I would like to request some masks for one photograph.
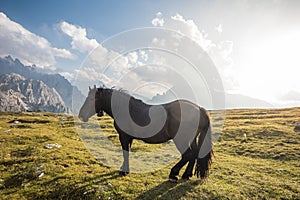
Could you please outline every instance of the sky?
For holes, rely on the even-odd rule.
[[[26,65],[34,64],[46,71],[58,72],[74,83],[77,74],[84,74],[92,80],[102,78],[105,84],[119,84],[114,79],[123,72],[128,72],[133,64],[141,66],[153,64],[176,65],[176,63],[161,61],[162,53],[141,50],[121,55],[117,66],[113,67],[114,71],[91,78],[92,69],[85,67],[95,53],[107,58],[112,55],[119,55],[118,52],[108,53],[108,47],[112,42],[111,38],[125,31],[149,27],[156,27],[170,29],[185,35],[201,47],[212,60],[220,75],[226,93],[232,93],[241,94],[267,101],[276,106],[300,106],[300,86],[299,82],[300,62],[300,1],[294,0],[239,0],[223,1],[219,0],[201,1],[77,1],[47,1],[29,0],[25,1],[7,0],[0,0],[0,57],[10,55],[21,60]],[[142,72],[138,71],[131,74],[128,78],[139,80],[139,84],[147,85],[145,75],[151,76],[149,69]],[[147,36],[136,35],[135,45],[141,44],[138,40]],[[148,44],[163,43],[158,39],[152,38]],[[156,90],[148,85],[144,90]],[[103,64],[103,60],[98,59],[97,64]],[[169,84],[175,84],[176,80],[170,80]],[[169,60],[174,59],[169,56],[165,56]],[[123,45],[130,46],[129,42]],[[98,51],[93,51],[96,47]]]

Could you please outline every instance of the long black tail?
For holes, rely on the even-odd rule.
[[[198,141],[197,146],[198,154],[196,166],[195,171],[195,175],[199,178],[204,179],[208,177],[211,164],[212,164],[213,151],[211,127],[209,116],[207,114],[207,117],[208,121],[206,126],[201,130],[201,132],[198,137]]]

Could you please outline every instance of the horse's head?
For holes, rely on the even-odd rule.
[[[89,92],[87,97],[84,103],[79,112],[78,118],[82,120],[82,121],[87,122],[89,118],[95,114],[96,114],[95,103],[95,96],[97,89],[95,85],[92,89],[89,86]]]

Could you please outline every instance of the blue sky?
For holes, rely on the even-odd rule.
[[[77,1],[79,0],[71,1],[34,1],[30,0],[28,1],[2,1],[1,6],[1,10],[5,12],[12,20],[22,22],[23,26],[37,33],[42,33],[41,28],[42,26],[46,25],[50,26],[61,21],[68,21],[81,26],[93,28],[102,34],[108,36],[129,28],[135,27],[135,25],[141,26],[145,24],[143,19],[136,17],[141,15],[143,11],[137,8],[144,8],[146,3],[141,4],[142,1],[138,1],[130,3],[123,1],[116,2],[112,1]],[[155,13],[155,9],[148,7],[149,11],[148,14],[153,13]],[[153,15],[151,16],[145,16],[150,20]]]
[[[298,78],[300,63],[296,52],[300,52],[300,11],[300,1],[285,1],[281,0],[259,1],[238,0],[226,1],[215,0],[209,1],[81,1],[32,1],[1,0],[0,5],[0,12],[4,14],[0,34],[0,56],[9,54],[27,64],[35,64],[46,69],[57,71],[71,79],[92,48],[114,35],[126,30],[145,27],[160,26],[173,29],[187,35],[201,45],[209,43],[209,53],[216,65],[221,75],[226,91],[234,93],[239,93],[277,103],[284,100],[291,102],[287,105],[300,105],[300,100],[297,95],[300,94],[300,86]],[[40,54],[41,47],[46,51]],[[36,44],[28,39],[37,40]],[[23,27],[21,33],[19,26]],[[28,50],[27,55],[23,50]],[[17,37],[20,33],[22,37]],[[152,21],[156,19],[156,23]],[[15,25],[16,29],[12,29]]]
[[[181,11],[183,12],[192,8],[196,1],[190,1],[190,3],[185,3],[180,1],[175,4],[168,1],[100,1],[94,0],[88,1],[77,0],[55,1],[39,1],[35,0],[21,1],[7,1],[5,0],[1,2],[1,11],[5,13],[14,21],[20,22],[26,28],[36,33],[43,34],[43,26],[50,26],[61,21],[68,21],[87,28],[95,30],[99,34],[97,39],[102,39],[126,30],[139,27],[150,26],[151,21],[157,12],[165,10],[165,14],[171,15]],[[209,0],[207,3],[200,3],[203,4],[209,4]]]

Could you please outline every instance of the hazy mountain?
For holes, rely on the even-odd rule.
[[[226,109],[245,108],[268,108],[273,107],[271,104],[265,101],[247,96],[239,94],[227,94],[229,93],[225,94],[225,107]],[[162,94],[158,94],[150,100],[146,102],[156,104],[160,103],[164,103],[169,102],[175,99],[175,98],[174,94],[170,91],[169,90]],[[206,101],[204,98],[203,102],[204,103],[199,106],[202,106],[206,107],[205,102]],[[212,109],[210,108],[209,108],[207,109]],[[215,109],[220,109],[218,108],[217,108]]]
[[[239,94],[226,94],[226,108],[230,109],[233,108],[269,108],[273,107],[272,104],[269,103],[263,100],[258,99],[243,95]]]
[[[0,111],[35,111],[58,112],[70,112],[58,92],[54,88],[50,88],[42,81],[39,80],[27,79],[19,74],[13,73],[8,74],[0,75]]]
[[[9,56],[4,58],[0,58],[0,75],[2,74],[15,73],[19,74],[27,79],[40,80],[44,82],[48,87],[53,88],[58,92],[67,107],[73,108],[72,112],[77,113],[85,98],[83,94],[79,91],[77,87],[71,85],[69,81],[62,76],[58,74],[49,74],[43,73],[37,70],[36,66],[25,66],[17,59],[13,59]]]
[[[290,91],[284,94],[281,98],[281,100],[286,101],[300,101],[300,92],[298,92],[293,90],[291,91]]]

